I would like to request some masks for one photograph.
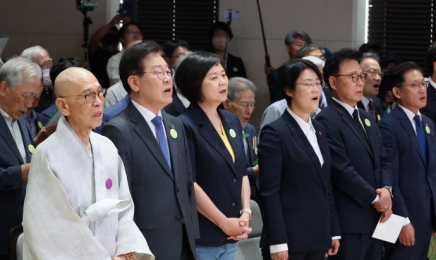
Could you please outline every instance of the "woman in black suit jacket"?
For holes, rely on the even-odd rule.
[[[330,180],[330,167],[331,159],[326,136],[323,126],[315,120],[311,120],[310,113],[317,109],[323,84],[321,74],[316,66],[312,62],[305,60],[294,60],[286,63],[280,68],[279,83],[284,90],[288,104],[288,108],[279,119],[265,126],[262,130],[259,147],[260,193],[264,228],[261,240],[262,252],[264,259],[290,259],[323,260],[326,252],[330,255],[334,255],[338,251],[340,234]]]
[[[184,125],[187,137],[194,178],[194,188],[199,215],[200,239],[196,240],[196,248],[197,258],[201,260],[210,257],[214,259],[234,259],[236,254],[236,240],[246,239],[251,230],[248,223],[251,215],[250,204],[250,190],[249,181],[246,175],[246,161],[242,139],[242,129],[237,115],[217,108],[227,97],[228,79],[217,55],[206,52],[197,52],[189,56],[180,64],[175,77],[176,84],[183,94],[191,103],[185,112],[179,116]]]

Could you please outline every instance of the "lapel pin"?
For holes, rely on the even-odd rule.
[[[365,121],[365,123],[369,128],[371,125],[371,121],[370,123],[369,119],[365,118],[364,123]]]
[[[238,68],[237,67],[233,67],[233,71],[236,72],[238,72]]]
[[[171,137],[174,139],[176,139],[178,135],[177,131],[175,129],[171,129],[170,132]]]
[[[379,113],[377,116],[377,120],[380,121],[381,119],[381,117]]]
[[[430,134],[431,132],[430,127],[428,125],[427,123],[425,129],[427,134]]]
[[[29,152],[32,154],[34,153],[35,147],[31,144],[29,144],[28,147]]]
[[[39,128],[42,129],[43,127],[43,125],[39,120],[38,123],[37,123]]]
[[[255,155],[258,155],[258,148],[256,147],[255,146],[254,151]]]
[[[320,131],[318,132],[320,136],[322,136],[322,132]]]
[[[236,138],[236,134],[235,130],[231,129],[230,128],[229,133],[232,138]]]
[[[172,125],[170,125],[170,128],[172,129],[176,128]]]

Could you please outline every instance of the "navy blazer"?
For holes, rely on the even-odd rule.
[[[23,161],[17,146],[9,129],[4,118],[0,115],[0,200],[0,255],[8,255],[8,242],[10,229],[16,226],[21,225],[23,213],[23,207],[26,189],[26,184],[22,180],[22,176],[21,165],[25,163]],[[27,160],[30,164],[31,154],[28,148],[32,141],[24,118],[20,118],[18,121],[26,153]]]
[[[348,233],[372,233],[382,213],[377,212],[372,203],[377,196],[376,189],[386,186],[392,186],[392,175],[390,169],[390,164],[383,145],[380,132],[376,122],[373,116],[364,110],[359,108],[360,118],[370,141],[369,143],[359,129],[353,118],[344,107],[334,100],[328,107],[324,108],[316,118],[320,122],[324,125],[327,131],[332,160],[331,179],[339,220],[341,232]]]
[[[381,100],[377,97],[373,97],[373,103],[376,115],[376,121],[379,122],[383,116],[384,109],[383,108]],[[358,103],[357,101],[357,106],[362,109],[365,110],[366,110],[362,102],[360,100]]]
[[[239,120],[237,116],[227,111],[219,109],[217,110],[221,119],[224,128],[235,155],[235,163],[233,163],[232,158],[221,138],[205,113],[196,103],[191,103],[184,113],[179,116],[184,125],[187,137],[194,180],[205,192],[220,211],[227,217],[237,218],[240,217],[242,180],[246,173],[246,168],[247,164],[242,141],[242,128]],[[236,242],[232,240],[227,240],[227,235],[217,226],[202,215],[198,214],[199,218],[200,234],[200,239],[196,240],[196,245],[217,247],[229,243]],[[229,133],[231,130],[237,135],[233,138]]]
[[[165,107],[164,108],[165,112],[175,117],[176,117],[183,113],[186,109],[182,102],[179,98],[176,92],[174,96],[173,94],[173,99],[172,103],[171,103]]]
[[[429,118],[436,124],[436,90],[435,88],[436,86],[434,86],[430,83],[429,82],[429,86],[427,89],[427,103],[425,108],[420,109],[421,113],[425,115]]]
[[[248,124],[244,127],[245,133],[249,135],[247,137],[243,137],[247,142],[248,149],[247,160],[247,174],[249,178],[251,192],[251,196],[258,196],[259,183],[259,179],[255,174],[253,168],[255,162],[256,164],[257,158],[258,160],[257,151],[257,134],[255,129],[253,125],[249,124]]]
[[[265,126],[261,132],[261,140],[259,144],[260,188],[262,215],[264,226],[261,242],[261,247],[286,243],[290,252],[324,251],[332,246],[332,236],[340,236],[339,225],[330,180],[330,172],[331,160],[327,136],[324,127],[315,120],[311,120],[315,129],[318,142],[324,161],[322,167],[316,154],[304,133],[293,117],[286,111],[279,119]]]
[[[124,110],[128,105],[130,101],[131,100],[129,95],[126,95],[125,97],[114,105],[105,110],[103,114],[102,125],[94,129],[94,132],[99,133],[101,132],[101,130],[105,124],[111,120],[114,117]]]
[[[391,162],[391,168],[394,179],[394,185],[393,212],[404,217],[409,217],[413,225],[418,225],[421,218],[429,217],[431,203],[436,203],[431,198],[436,198],[436,131],[433,122],[426,116],[422,114],[422,120],[424,131],[428,127],[431,133],[425,133],[427,145],[428,164],[424,159],[417,136],[409,119],[404,111],[397,105],[379,124],[380,129],[389,159]],[[432,207],[434,212],[436,207]]]
[[[170,154],[172,167],[170,168],[159,145],[148,124],[136,107],[130,102],[126,109],[109,121],[102,129],[101,134],[108,137],[115,145],[123,161],[132,198],[135,204],[134,220],[146,239],[151,250],[157,259],[179,259],[182,253],[183,239],[185,229],[192,253],[195,258],[195,239],[199,237],[198,224],[196,205],[187,141],[182,123],[176,118],[162,112],[162,119],[165,128]]]

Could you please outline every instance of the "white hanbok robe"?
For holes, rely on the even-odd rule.
[[[73,259],[106,260],[125,253],[134,252],[138,260],[150,260],[154,258],[143,235],[133,221],[134,207],[129,190],[123,162],[119,156],[116,148],[110,140],[98,134],[91,133],[90,138],[92,152],[88,150],[68,123],[63,115],[58,124],[56,132],[39,145],[34,152],[30,170],[24,207],[23,225],[24,231],[24,259]]]

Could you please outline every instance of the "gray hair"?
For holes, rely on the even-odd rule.
[[[314,63],[317,67],[318,66],[324,67],[325,65],[325,61],[315,56],[306,56],[301,59],[312,61],[310,62]]]
[[[322,54],[323,53],[322,49],[317,45],[313,44],[309,44],[300,48],[295,55],[295,57],[296,59],[305,57],[307,53],[312,52],[318,50],[320,50]]]
[[[40,67],[36,63],[24,58],[19,57],[8,60],[0,69],[0,83],[4,81],[7,82],[10,88],[13,89],[15,86],[20,85],[25,81],[33,77],[42,78],[42,72]]]
[[[47,54],[48,56],[48,52],[45,49],[40,46],[34,46],[26,49],[21,53],[20,57],[33,61],[43,54]]]
[[[247,79],[240,77],[231,77],[228,83],[228,93],[227,98],[230,100],[234,100],[239,98],[239,94],[241,91],[250,90],[255,94],[256,94],[257,88],[253,82]]]
[[[313,43],[311,38],[305,31],[301,31],[302,30],[298,31],[292,31],[287,34],[285,38],[285,45],[291,45],[295,40],[295,38],[299,37],[303,39],[307,44],[311,44]]]
[[[190,51],[187,52],[179,57],[175,62],[173,65],[173,68],[176,72],[177,70],[177,69],[182,62],[193,53]]]

